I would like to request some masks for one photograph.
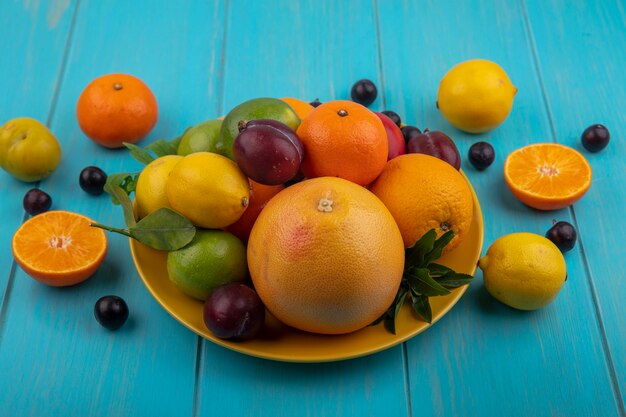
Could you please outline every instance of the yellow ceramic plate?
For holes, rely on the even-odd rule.
[[[203,304],[185,295],[174,287],[169,281],[166,268],[166,252],[156,251],[130,239],[130,245],[132,256],[139,274],[150,292],[163,308],[184,325],[199,335],[229,349],[254,356],[273,360],[297,362],[321,362],[341,360],[367,355],[389,348],[409,339],[425,330],[432,325],[418,319],[407,302],[396,320],[396,335],[388,333],[382,324],[370,327],[345,335],[321,335],[303,332],[283,325],[270,317],[266,322],[266,328],[263,334],[254,340],[245,342],[233,342],[216,338],[205,326],[203,320]],[[470,231],[465,240],[453,251],[443,256],[438,262],[450,267],[459,272],[473,275],[482,249],[484,229],[481,209],[475,194],[472,189],[474,200],[474,216]],[[453,290],[448,296],[430,298],[433,316],[433,324],[447,313],[466,291],[467,285]]]

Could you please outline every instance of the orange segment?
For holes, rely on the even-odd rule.
[[[25,272],[35,279],[45,284],[53,286],[64,286],[73,285],[83,281],[93,275],[105,257],[107,249],[107,242],[104,230],[89,226],[93,221],[82,215],[66,211],[49,211],[33,217],[24,223],[14,234],[12,242],[12,248],[15,259]]]
[[[572,148],[559,144],[543,143],[530,145],[516,150],[507,157],[504,166],[504,176],[507,184],[514,196],[528,206],[541,210],[556,210],[570,205],[581,199],[590,186],[592,177],[592,170],[584,156]]]

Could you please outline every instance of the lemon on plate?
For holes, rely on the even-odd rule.
[[[249,183],[247,178],[242,172],[234,161],[218,154],[207,152],[196,152],[186,156],[175,165],[169,176],[165,187],[168,201],[172,209],[178,212],[190,220],[195,226],[212,229],[223,228],[236,222],[242,215],[248,206],[249,198]]]
[[[135,193],[135,203],[137,210],[138,217],[142,218],[155,211],[161,208],[171,208],[167,198],[165,189],[167,181],[171,172],[174,167],[184,157],[175,155],[167,155],[154,160],[148,164],[142,171],[138,178]]]
[[[494,62],[481,59],[474,59],[457,64],[442,79],[439,86],[437,101],[437,106],[445,118],[455,127],[469,133],[482,133],[493,129],[501,124],[508,116],[512,108],[514,97],[518,89],[513,85],[504,69]]]
[[[567,277],[565,260],[557,246],[545,237],[531,233],[512,233],[495,240],[487,251],[486,255],[479,260],[478,266],[483,272],[484,283],[487,290],[494,298],[511,307],[522,310],[533,310],[541,308],[549,304],[556,297]]]

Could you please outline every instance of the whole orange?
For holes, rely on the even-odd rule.
[[[303,174],[308,178],[327,176],[340,177],[361,185],[366,185],[372,182],[382,171],[387,160],[388,150],[388,142],[385,129],[379,118],[372,112],[360,104],[347,101],[331,101],[323,104],[314,109],[302,122],[297,131],[298,135],[304,145],[305,155],[301,167]]]
[[[110,148],[116,148],[123,147],[123,142],[136,143],[147,135],[157,122],[158,114],[158,106],[155,96],[146,84],[138,78],[127,74],[109,74],[94,79],[82,92],[77,103],[77,117],[80,128],[87,136],[100,145]]]
[[[379,197],[392,214],[401,231],[405,246],[410,247],[430,229],[435,229],[438,236],[452,229],[456,235],[444,250],[449,251],[462,242],[469,230],[473,217],[473,196],[468,182],[462,174],[449,164],[437,158],[423,154],[405,154],[389,161],[381,174],[371,186],[369,190]]]
[[[286,187],[282,184],[273,186],[261,184],[249,179],[250,187],[250,196],[247,208],[239,219],[231,225],[226,227],[225,230],[233,234],[245,243],[247,242],[252,228],[256,220],[260,213],[269,201],[272,198],[278,193]]]
[[[364,188],[340,178],[323,177],[304,181],[287,188],[270,200],[255,222],[248,243],[248,265],[255,288],[268,310],[277,318],[286,324],[304,331],[327,334],[339,334],[351,332],[366,326],[382,315],[393,301],[401,282],[404,265],[404,248],[400,232],[391,215],[378,198]]]
[[[279,99],[285,102],[291,107],[301,120],[304,120],[308,115],[308,114],[315,108],[308,103],[300,99],[289,97]]]

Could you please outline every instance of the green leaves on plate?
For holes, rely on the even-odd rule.
[[[90,224],[92,226],[133,238],[145,245],[159,250],[174,251],[187,245],[195,237],[196,230],[193,224],[187,218],[168,208],[163,208],[156,210],[137,222],[135,218],[132,203],[126,189],[119,185],[115,185],[113,182],[105,184],[105,191],[121,204],[127,228],[116,228],[96,223]],[[119,183],[121,176],[114,180]],[[128,180],[126,176],[122,181]]]
[[[384,319],[384,326],[390,332],[395,334],[395,319],[406,299],[410,296],[412,308],[419,317],[428,323],[432,322],[432,312],[428,297],[447,295],[451,293],[450,289],[459,287],[468,283],[474,278],[470,275],[458,273],[447,267],[433,262],[441,257],[443,250],[455,236],[454,232],[450,230],[437,239],[436,231],[432,229],[426,233],[411,247],[406,250],[405,257],[405,269],[399,290],[392,304],[384,314],[371,325],[377,324]]]
[[[150,152],[153,152],[157,158],[168,155],[177,155],[178,147],[183,136],[189,128],[187,128],[181,135],[171,140],[159,139],[143,148],[133,144],[125,142],[123,143],[126,148],[128,148],[132,157],[139,162],[146,165],[156,159]]]

